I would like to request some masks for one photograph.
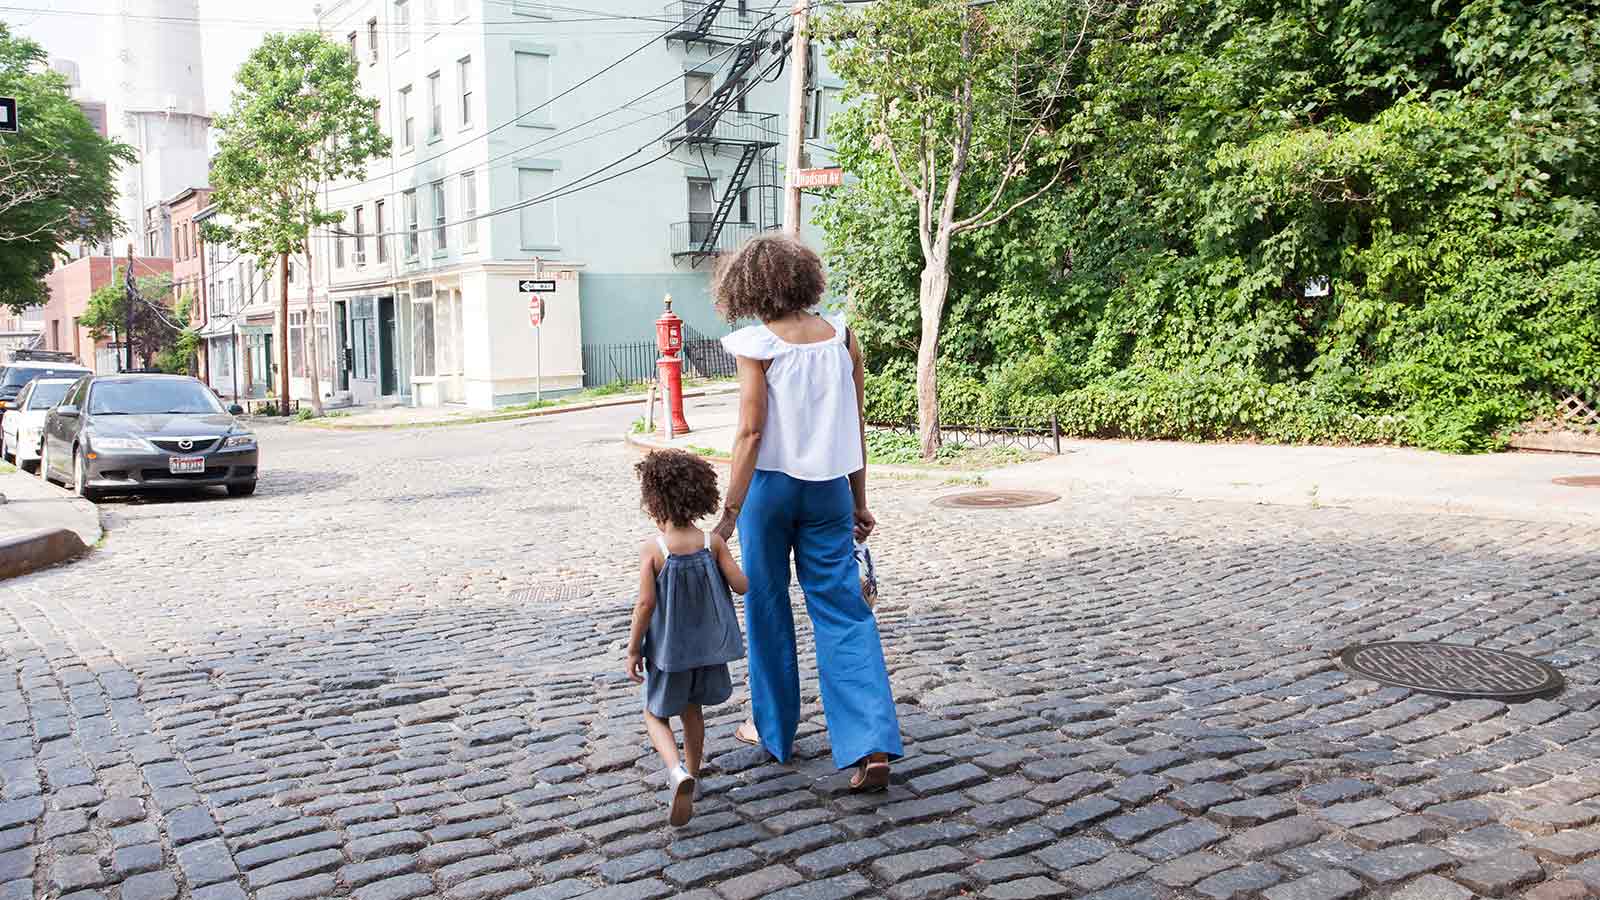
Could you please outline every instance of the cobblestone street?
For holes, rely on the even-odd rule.
[[[623,431],[636,409],[615,409],[468,427],[352,433],[283,426],[261,428],[263,478],[258,496],[107,501],[105,545],[80,562],[0,584],[0,899],[194,900],[593,898],[1045,898],[1568,898],[1600,895],[1600,536],[1583,527],[1085,496],[1016,511],[938,509],[930,501],[959,487],[880,477],[872,486],[883,600],[878,612],[908,748],[887,794],[857,797],[831,768],[811,669],[796,764],[782,767],[731,739],[745,709],[736,703],[710,711],[710,767],[692,825],[671,830],[623,653],[643,522]],[[1439,639],[1518,651],[1554,663],[1569,683],[1555,700],[1451,702],[1345,678],[1334,658],[1351,641]]]

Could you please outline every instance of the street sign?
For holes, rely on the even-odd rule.
[[[545,303],[542,297],[535,295],[529,300],[529,320],[532,327],[537,328],[542,324],[542,320],[545,314]]]
[[[838,167],[830,168],[800,169],[794,173],[794,185],[798,188],[833,187],[843,185],[843,169]]]
[[[519,283],[519,292],[524,294],[553,293],[557,291],[557,281],[552,279],[521,279]]]
[[[0,132],[16,133],[19,129],[17,113],[17,104],[15,98],[7,97],[0,97]]]

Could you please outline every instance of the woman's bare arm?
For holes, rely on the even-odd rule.
[[[760,361],[742,357],[737,357],[740,402],[739,423],[733,448],[732,470],[724,503],[723,517],[714,530],[726,541],[732,536],[739,511],[743,505],[752,479],[767,412],[767,388],[765,368]]]

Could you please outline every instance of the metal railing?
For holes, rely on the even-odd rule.
[[[763,17],[755,12],[750,3],[739,0],[728,0],[719,4],[705,0],[675,0],[665,5],[663,17],[673,23],[681,23],[665,36],[670,40],[696,40],[715,43],[735,43],[748,39],[752,29]]]
[[[743,222],[724,222],[710,247],[705,244],[715,227],[714,221],[708,218],[670,224],[670,251],[675,256],[701,253],[714,254],[732,252],[760,231],[758,224]]]
[[[655,380],[657,373],[656,364],[660,354],[654,340],[611,344],[587,344],[582,347],[585,388],[599,388],[617,384],[645,383]],[[719,339],[706,337],[686,327],[683,353],[684,376],[698,378],[733,377],[737,372],[736,360],[722,347]]]
[[[697,107],[690,105],[686,117],[668,138],[671,143],[703,143],[758,144],[765,147],[777,146],[782,140],[777,114],[729,110],[714,118],[707,104]]]
[[[1016,448],[1030,452],[1060,455],[1062,434],[1057,420],[1052,415],[1051,422],[1043,425],[1015,425],[1001,424],[969,425],[941,422],[940,434],[946,443],[978,448],[1000,446]],[[920,437],[919,426],[914,422],[867,422],[867,430],[909,435]]]

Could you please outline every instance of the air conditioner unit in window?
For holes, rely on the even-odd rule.
[[[366,255],[364,251],[353,253],[354,259],[354,265],[359,266],[364,266],[366,263]]]

